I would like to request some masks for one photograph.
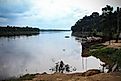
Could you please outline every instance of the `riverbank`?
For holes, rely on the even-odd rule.
[[[5,81],[121,81],[121,73],[119,72],[114,72],[110,73],[97,73],[92,75],[88,75],[84,76],[83,74],[85,73],[73,73],[69,74],[59,73],[49,74],[45,73],[39,74],[40,73],[34,74],[27,74],[23,76],[22,76],[18,79],[4,80]],[[84,74],[89,74],[89,71],[88,71]]]
[[[93,40],[89,41],[88,39],[85,43],[82,43],[82,56],[85,57],[93,56],[100,59],[103,63],[104,61],[104,64],[102,64],[103,67],[108,69],[107,73],[108,72],[110,72],[121,71],[121,59],[120,61],[121,57],[121,40],[118,40],[118,43],[115,42],[115,40],[105,41],[106,42],[101,42],[101,40],[95,40],[93,36]]]
[[[81,76],[81,73],[76,73],[72,74],[57,74],[47,75],[49,74],[42,75],[38,75],[33,79],[29,81],[121,81],[121,76],[120,78],[121,74],[119,73],[103,73],[91,76]],[[27,81],[29,80],[24,80]]]

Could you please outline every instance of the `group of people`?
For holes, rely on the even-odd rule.
[[[66,72],[70,72],[70,67],[67,63],[66,66],[63,61],[59,61],[61,62],[56,63],[55,70],[56,72],[63,73],[64,69]]]

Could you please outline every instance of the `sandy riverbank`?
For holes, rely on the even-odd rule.
[[[112,72],[114,73],[102,73],[96,74],[89,76],[83,76],[82,73],[78,73],[68,74],[57,73],[51,74],[37,74],[33,76],[35,77],[29,78],[28,79],[24,77],[23,80],[21,77],[21,80],[14,80],[17,81],[121,81],[121,73],[117,72]],[[15,81],[13,80],[8,80],[11,81]],[[30,76],[29,74],[28,76]]]
[[[68,73],[70,74],[64,73],[55,73],[51,74],[43,73],[39,74],[41,73],[33,74],[27,74],[22,76],[18,79],[8,80],[3,80],[6,81],[121,81],[121,73],[119,72],[104,73],[102,73],[98,70],[94,69],[90,70],[89,70],[83,73]]]
[[[48,74],[42,75],[36,75],[36,77],[31,80],[24,80],[27,81],[121,81],[121,73],[102,73],[90,76],[82,76],[81,73],[68,74],[64,74],[57,73],[53,74],[50,75]]]

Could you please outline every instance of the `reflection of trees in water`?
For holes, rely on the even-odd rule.
[[[82,57],[82,68],[83,70],[87,70],[87,57]]]

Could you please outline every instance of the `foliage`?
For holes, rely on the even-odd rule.
[[[100,49],[104,47],[105,47],[105,45],[99,44],[94,44],[96,45],[92,45],[90,48],[90,50],[93,49]]]
[[[112,37],[116,38],[118,37],[119,39],[119,35],[121,30],[121,7],[120,10],[118,6],[117,9],[117,10],[113,12],[113,7],[109,6],[111,5],[106,5],[106,7],[102,8],[102,13],[100,16],[98,12],[93,12],[90,16],[86,16],[81,19],[80,19],[76,22],[74,26],[71,27],[72,33],[77,32],[81,32],[81,33],[85,32],[89,32],[90,35],[90,31],[92,33],[94,33],[94,35],[100,35],[101,33],[101,37],[103,34],[103,36],[108,38],[111,39]],[[115,37],[114,35],[115,33]]]
[[[108,48],[104,47],[105,48],[102,48],[94,50],[90,50],[89,54],[96,57],[104,60],[105,58],[106,60],[104,61],[108,61],[108,63],[109,63],[113,62],[111,63],[117,62],[120,67],[121,67],[121,49],[112,48]]]
[[[69,72],[76,71],[76,67],[71,66],[68,64],[66,64],[62,61],[55,63],[55,66],[50,68],[49,70],[53,72],[58,72],[62,73],[65,72]]]
[[[112,58],[113,60],[118,62],[118,63],[121,68],[121,49],[119,49],[113,54]]]
[[[93,12],[92,15],[83,17],[82,19],[78,20],[74,26],[73,25],[71,29],[73,32],[77,31],[82,32],[80,31],[86,32],[90,32],[96,28],[97,24],[94,23],[99,23],[99,13],[97,12]],[[93,29],[92,30],[92,28],[93,28]]]
[[[37,74],[27,74],[22,76],[21,75],[20,80],[32,80],[35,76]]]
[[[40,29],[38,28],[34,28],[26,26],[28,27],[18,27],[12,26],[14,27],[10,26],[4,27],[0,26],[0,36],[12,36],[25,35],[32,35],[36,34],[34,35],[39,34]]]

